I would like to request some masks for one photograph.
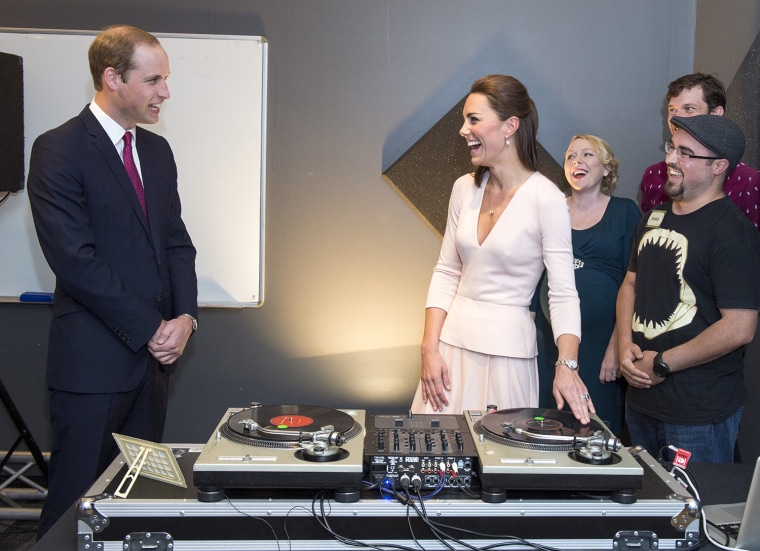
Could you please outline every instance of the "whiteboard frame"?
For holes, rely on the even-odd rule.
[[[174,80],[180,78],[174,68],[178,63],[174,62],[170,44],[175,40],[190,39],[189,43],[194,40],[235,41],[255,41],[261,49],[261,90],[255,90],[261,97],[261,111],[256,113],[260,119],[259,153],[258,222],[258,258],[256,262],[258,281],[255,287],[251,287],[250,292],[241,297],[243,293],[239,292],[234,296],[214,280],[199,272],[199,283],[198,306],[203,307],[226,308],[260,307],[264,304],[265,270],[265,217],[267,150],[266,152],[268,87],[268,42],[264,37],[243,35],[211,35],[176,33],[152,33],[160,40],[169,53]],[[23,197],[27,192],[25,187],[22,191],[12,194],[0,207],[0,228],[9,210],[21,208],[28,212],[22,215],[29,226],[25,233],[32,233],[30,240],[32,268],[36,274],[42,272],[42,282],[36,286],[46,286],[45,277],[49,277],[53,287],[55,279],[44,261],[36,239],[27,200]],[[93,38],[101,31],[54,29],[16,28],[0,27],[0,35],[61,36],[84,36]],[[183,177],[183,164],[178,160],[178,166],[180,177],[180,195],[183,202],[183,216],[194,242],[200,241],[194,236],[200,236],[204,228],[194,227],[188,222],[185,196],[192,192],[182,189]],[[32,143],[37,136],[30,136],[29,121],[29,107],[25,102],[25,177],[28,173],[29,155]],[[95,94],[89,77],[90,97],[75,110],[67,112],[62,120],[46,121],[45,131],[62,123],[76,114]],[[225,90],[229,87],[236,85],[235,74],[227,75],[232,82],[220,82],[217,86],[219,92],[214,101],[226,101]],[[53,291],[47,288],[31,288],[18,289],[18,295],[13,288],[12,296],[0,297],[0,302],[18,302],[22,292],[33,291]],[[148,129],[162,135],[162,123],[167,119],[165,114],[156,125],[148,125]],[[86,55],[81,60],[81,64],[88,72]],[[6,261],[0,260],[0,264],[8,264],[12,262],[6,253]],[[27,68],[25,62],[25,101],[27,96],[26,85],[26,74]],[[23,57],[25,52],[11,52]],[[182,153],[175,149],[175,156],[179,157]],[[173,104],[171,98],[167,106],[171,108]],[[245,276],[256,275],[253,270]],[[216,262],[215,258],[209,263],[215,266]],[[208,109],[214,109],[214,104],[209,104]],[[174,147],[171,136],[166,136]],[[67,85],[53,83],[54,87]],[[199,255],[203,253],[196,243]],[[247,226],[250,230],[256,226]],[[18,203],[10,206],[10,202]],[[35,134],[41,133],[34,129]],[[18,228],[11,229],[18,232]],[[3,234],[8,237],[7,231]],[[7,267],[1,271],[6,272]],[[77,70],[82,70],[78,65]],[[260,75],[255,75],[256,80]]]

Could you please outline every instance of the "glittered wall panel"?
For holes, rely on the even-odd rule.
[[[743,161],[751,166],[756,167],[760,166],[760,32],[745,57],[736,75],[727,90],[727,115],[738,124],[744,132],[747,141]]]

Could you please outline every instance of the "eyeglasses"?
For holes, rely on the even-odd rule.
[[[687,158],[694,159],[699,159],[714,160],[721,159],[721,157],[707,156],[702,156],[687,152],[683,147],[675,147],[672,142],[669,141],[664,143],[664,148],[667,156],[672,150],[678,158],[683,159]]]

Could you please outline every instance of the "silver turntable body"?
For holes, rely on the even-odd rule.
[[[256,489],[272,488],[325,489],[345,490],[351,497],[344,497],[345,502],[358,499],[363,473],[363,447],[365,414],[364,410],[332,410],[299,406],[279,406],[274,416],[264,406],[262,419],[257,418],[258,408],[229,408],[205,445],[193,467],[193,479],[201,500],[216,501],[223,498],[223,490],[233,488]],[[287,408],[298,408],[291,412]]]
[[[587,427],[567,421],[567,412],[522,409],[491,412],[474,410],[465,411],[465,419],[474,438],[479,460],[479,472],[485,500],[502,501],[506,490],[532,490],[613,491],[613,498],[622,502],[635,501],[635,491],[642,487],[644,470],[640,464],[596,416],[592,416],[592,423]]]

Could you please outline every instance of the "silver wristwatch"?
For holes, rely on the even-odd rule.
[[[187,317],[191,320],[192,324],[192,332],[194,333],[198,328],[198,323],[197,318],[188,313],[184,313],[179,316],[182,316]]]
[[[558,360],[555,365],[555,367],[559,365],[564,365],[568,368],[573,371],[578,371],[579,369],[579,365],[576,359],[563,359],[562,360]]]

